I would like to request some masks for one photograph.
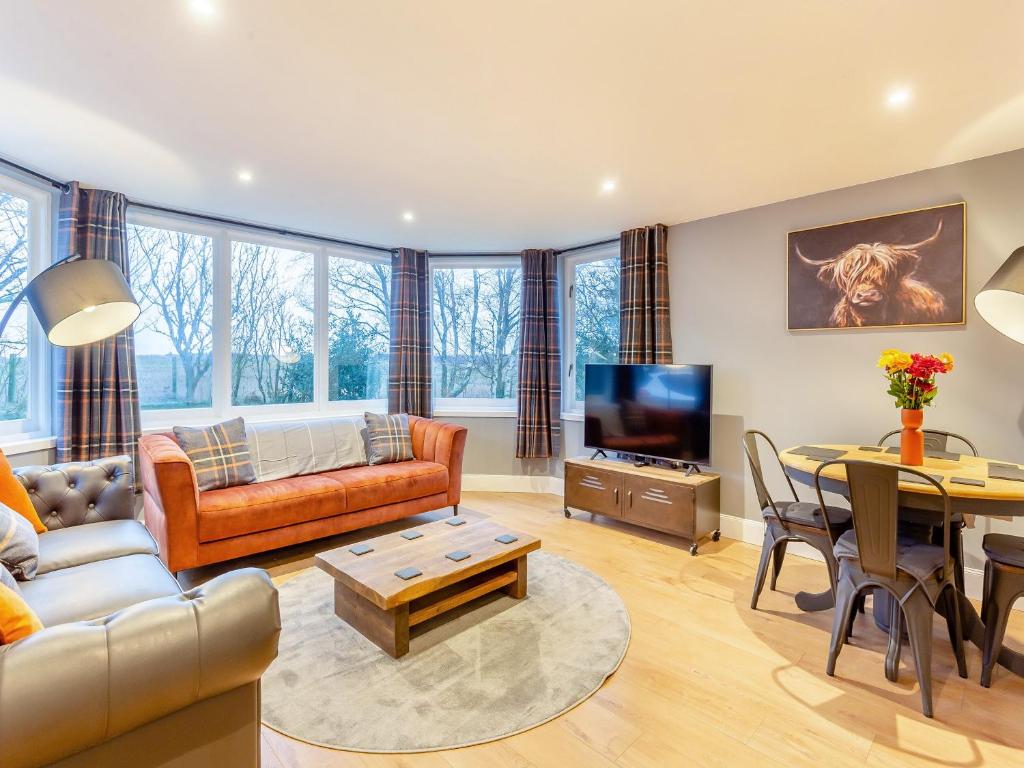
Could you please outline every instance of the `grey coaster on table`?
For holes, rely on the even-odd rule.
[[[846,452],[836,449],[823,448],[812,446],[802,446],[788,451],[791,454],[802,455],[814,460],[827,461],[839,458],[845,455]]]
[[[961,458],[961,454],[947,451],[933,450],[928,450],[926,449],[924,453],[926,457],[944,460],[957,461]]]
[[[412,540],[417,539],[423,536],[421,532],[414,530],[404,531],[399,535],[408,540]]]
[[[904,472],[899,472],[899,480],[902,482],[915,483],[927,485],[930,485],[927,480],[920,476]],[[944,479],[943,475],[928,474],[927,476],[939,483],[941,483]]]
[[[896,446],[885,447],[885,453],[892,454],[899,454],[901,451],[900,447]]]
[[[374,551],[373,547],[365,544],[357,544],[349,548],[349,552],[357,556],[360,556],[370,552]]]
[[[858,450],[866,452],[883,452],[884,448],[877,446],[859,446]]]
[[[459,526],[465,524],[465,519],[458,517],[452,517],[445,521],[447,525],[454,526]]]
[[[395,572],[394,575],[404,580],[409,580],[418,576],[422,575],[422,571],[414,567],[407,567]]]
[[[471,553],[467,551],[463,550],[459,550],[446,554],[446,558],[451,560],[457,562],[464,560],[470,557]]]
[[[518,541],[518,537],[511,534],[503,534],[496,537],[494,541],[505,544],[509,544]]]
[[[985,481],[979,479],[955,477],[951,477],[950,480],[951,483],[981,487],[986,485]]]
[[[1018,465],[988,462],[988,477],[995,479],[1001,479],[1013,481],[1024,481],[1024,471]]]

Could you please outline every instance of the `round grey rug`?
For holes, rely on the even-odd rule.
[[[543,552],[530,553],[528,596],[520,602],[501,594],[473,603],[447,621],[442,617],[424,625],[426,631],[412,638],[409,654],[395,660],[333,614],[333,579],[314,567],[279,585],[282,626],[279,656],[264,675],[262,687],[262,722],[287,736],[322,746],[363,752],[415,752],[453,748],[495,740],[535,727],[565,712],[592,695],[619,666],[630,640],[630,622],[626,608],[614,590],[596,574],[569,560]]]

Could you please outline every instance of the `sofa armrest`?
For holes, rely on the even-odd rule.
[[[468,430],[462,426],[420,417],[410,416],[410,428],[412,436],[414,458],[445,464],[449,472],[448,503],[454,505],[460,502],[461,494],[462,464]]]
[[[120,455],[86,462],[74,462],[51,465],[39,465],[16,468],[14,472],[26,489],[42,522],[51,530],[110,520],[134,518],[134,475],[131,457]]]
[[[144,435],[139,442],[139,468],[143,496],[144,522],[158,543],[161,559],[173,573],[196,566],[198,562],[198,516],[199,492],[194,468],[188,457],[175,440],[164,434]]]
[[[89,748],[196,703],[258,680],[277,654],[280,621],[277,592],[265,571],[245,568],[219,577],[185,594],[146,601],[98,620],[53,626],[0,649],[0,750],[5,768],[36,768]],[[53,718],[61,713],[70,713],[55,726]]]

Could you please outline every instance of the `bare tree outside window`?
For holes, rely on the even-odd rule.
[[[575,399],[582,402],[584,398],[585,366],[589,363],[614,363],[618,362],[620,302],[620,261],[617,257],[576,264],[573,287],[575,348],[574,368],[573,372]]]
[[[28,228],[29,218],[29,203],[25,200],[0,191],[0,318],[4,314],[17,295],[26,286],[29,256]],[[25,419],[28,411],[28,389],[27,385],[28,363],[28,306],[23,302],[15,311],[0,341],[0,421]]]
[[[432,279],[433,364],[432,372],[435,395],[440,398],[462,398],[511,399],[516,396],[518,364],[521,270],[517,268],[474,269],[470,268],[434,268]]]
[[[332,256],[328,264],[328,399],[334,401],[380,399],[387,398],[388,357],[390,333],[390,292],[391,268],[388,263],[366,262]]]
[[[142,313],[135,326],[136,351],[141,408],[158,409],[208,407],[212,404],[211,389],[213,292],[213,243],[210,237],[189,233],[130,224],[128,240],[134,290],[142,308]]]
[[[231,400],[233,405],[254,405],[313,402],[314,390],[313,337],[313,257],[310,253],[243,242],[232,242],[232,349]]]

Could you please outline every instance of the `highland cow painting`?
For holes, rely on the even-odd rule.
[[[790,232],[788,238],[788,330],[836,329],[964,324],[965,317],[965,202]]]

